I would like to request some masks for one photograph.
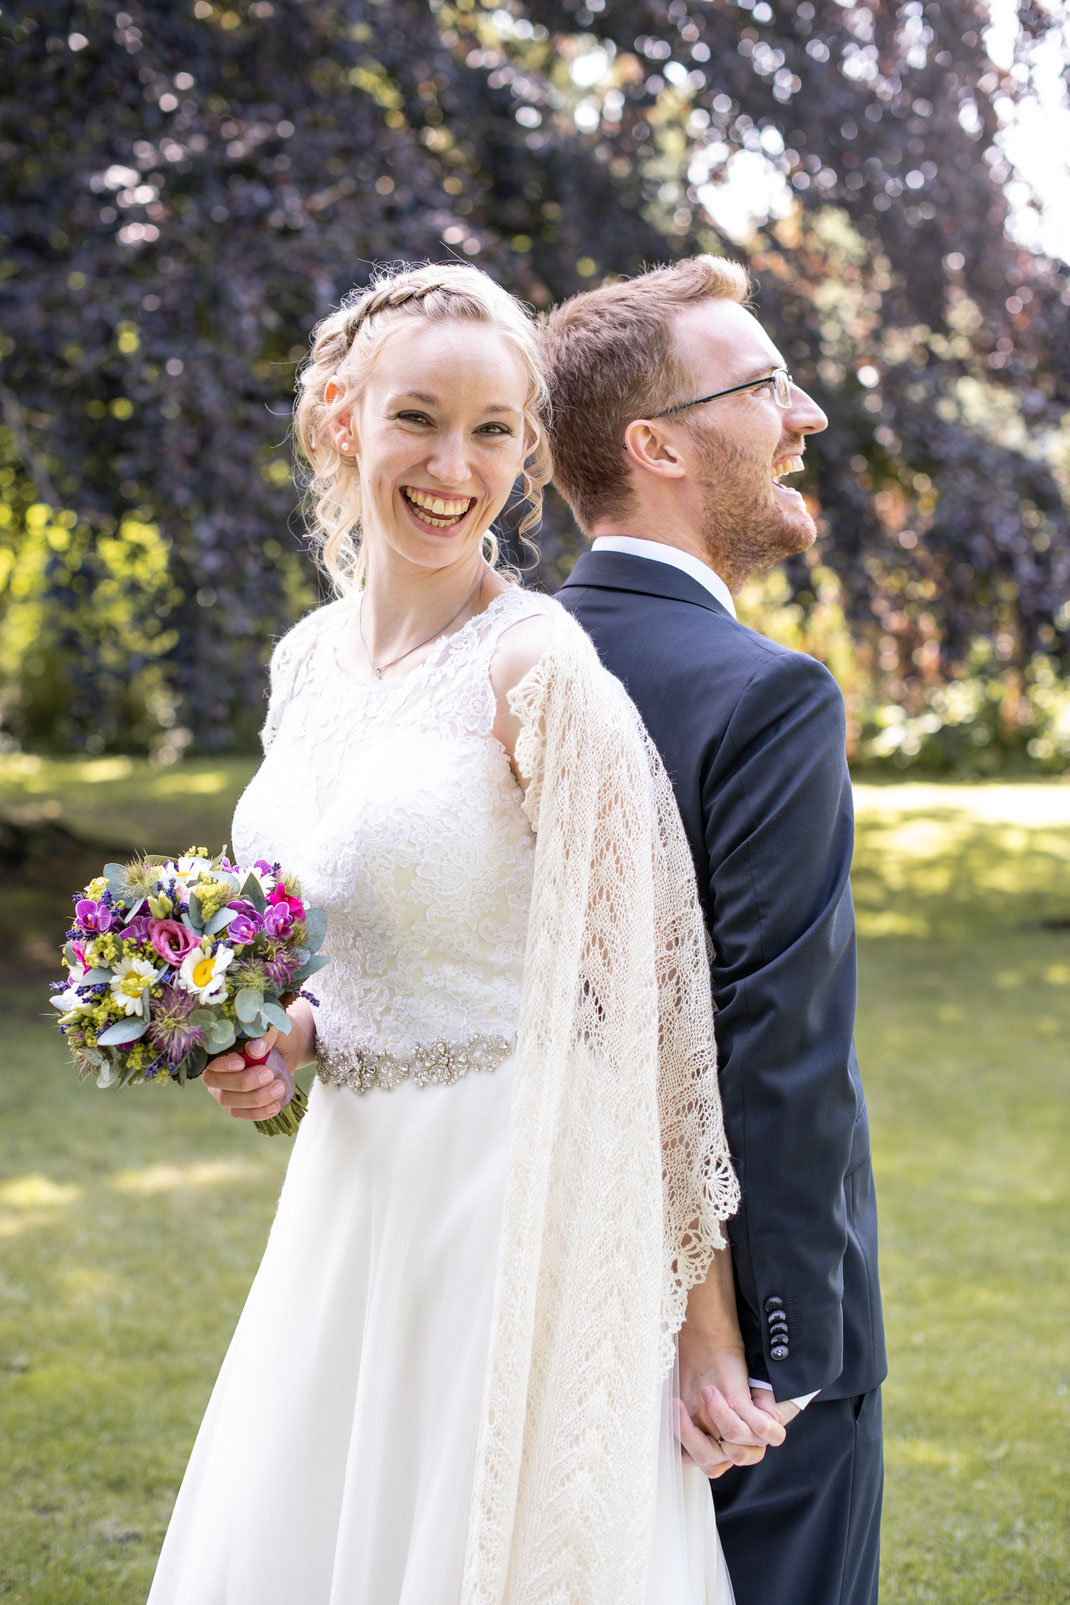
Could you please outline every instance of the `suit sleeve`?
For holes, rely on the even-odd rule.
[[[772,657],[750,681],[703,776],[703,807],[715,952],[712,972],[722,1096],[729,1143],[742,1186],[743,1205],[730,1227],[739,1294],[753,1315],[750,1332],[760,1332],[761,1352],[747,1350],[752,1375],[768,1378],[780,1400],[829,1386],[843,1364],[842,1269],[847,1237],[844,1190],[856,1120],[863,1107],[852,1042],[856,994],[854,923],[848,879],[853,845],[852,804],[844,751],[844,710],[836,682],[816,660],[794,654]]]

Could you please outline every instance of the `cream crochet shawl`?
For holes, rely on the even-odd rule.
[[[670,1370],[689,1288],[704,1277],[739,1197],[725,1142],[717,1084],[708,957],[690,853],[666,772],[623,688],[600,664],[590,641],[563,609],[553,606],[550,644],[510,698],[523,727],[516,757],[530,781],[525,805],[538,839],[516,1058],[505,1204],[488,1367],[467,1544],[463,1605],[641,1605],[654,1508],[661,1385]]]

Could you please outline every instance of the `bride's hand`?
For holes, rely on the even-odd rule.
[[[265,1063],[247,1065],[240,1052],[233,1049],[209,1061],[200,1078],[209,1092],[233,1118],[258,1121],[269,1119],[280,1110],[286,1090],[285,1085]],[[263,1059],[273,1047],[280,1053],[292,1075],[311,1060],[314,1054],[315,1028],[311,1010],[306,1000],[298,999],[287,1011],[291,1021],[291,1031],[285,1035],[272,1026],[262,1037],[244,1045],[253,1056]]]

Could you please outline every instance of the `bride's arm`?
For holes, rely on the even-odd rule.
[[[692,1288],[688,1298],[686,1318],[678,1337],[681,1414],[677,1425],[686,1459],[716,1478],[732,1464],[751,1465],[762,1458],[765,1448],[780,1445],[786,1436],[782,1424],[752,1400],[744,1346],[738,1323],[730,1247],[726,1246],[714,1254],[707,1279]]]

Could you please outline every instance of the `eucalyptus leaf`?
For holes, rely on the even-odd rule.
[[[216,1052],[220,1052],[232,1046],[235,1040],[235,1030],[232,1022],[225,1019],[217,1020],[208,1034],[208,1043]]]
[[[307,947],[314,952],[321,947],[326,933],[326,912],[322,909],[315,908],[306,910],[305,923],[307,931],[306,942]]]
[[[208,921],[204,927],[206,934],[213,935],[224,929],[237,917],[238,911],[225,906],[215,913]]]
[[[263,995],[259,990],[249,987],[243,987],[237,993],[235,999],[235,1009],[239,1020],[244,1024],[250,1024],[255,1020],[261,1009],[263,1002]]]
[[[264,893],[256,876],[250,872],[241,888],[240,896],[251,903],[259,915],[263,915],[267,907],[267,903]]]
[[[140,1039],[145,1033],[148,1027],[148,1020],[136,1016],[132,1016],[114,1023],[98,1036],[98,1044],[102,1046],[112,1046],[130,1043]]]
[[[260,1009],[260,1015],[268,1024],[276,1026],[278,1030],[284,1034],[288,1034],[291,1029],[291,1022],[282,1007],[276,1002],[269,1000],[265,1000]]]
[[[191,890],[189,900],[185,913],[185,920],[194,932],[201,933],[204,929],[204,922],[199,895],[196,890]]]
[[[105,1088],[113,1084],[118,1078],[110,1063],[105,1061],[100,1067],[96,1079],[96,1084],[98,1087]]]
[[[294,981],[300,983],[304,981],[331,962],[329,954],[317,953],[310,956],[308,960],[294,976]]]
[[[109,969],[97,967],[88,971],[83,980],[79,983],[81,986],[108,983],[111,981],[113,972]]]
[[[189,1023],[199,1028],[209,1029],[215,1024],[217,1017],[213,1010],[202,1008],[193,1010],[189,1018]]]
[[[200,1046],[192,1049],[182,1062],[181,1068],[188,1079],[194,1079],[200,1076],[208,1062],[209,1054],[205,1048]]]

